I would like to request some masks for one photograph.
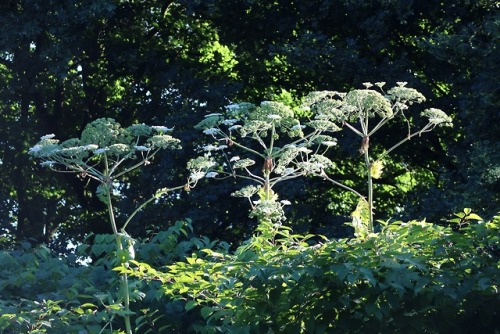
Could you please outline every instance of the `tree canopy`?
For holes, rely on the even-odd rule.
[[[497,1],[285,0],[5,0],[0,3],[0,223],[0,333],[218,333],[428,332],[497,333],[499,326],[500,145],[499,66],[500,7]]]
[[[487,217],[493,216],[500,205],[500,142],[498,89],[499,65],[499,9],[496,1],[387,1],[335,0],[313,1],[138,1],[101,0],[51,1],[3,1],[0,5],[0,22],[4,28],[0,34],[0,171],[0,233],[3,247],[24,239],[49,243],[56,249],[64,252],[69,240],[80,241],[90,232],[110,232],[102,223],[104,206],[93,193],[97,185],[66,175],[47,172],[27,155],[28,149],[44,135],[54,133],[60,138],[79,137],[86,124],[103,117],[110,117],[125,125],[137,123],[174,127],[183,149],[158,155],[153,166],[127,176],[122,211],[154,194],[156,189],[187,180],[186,165],[204,139],[193,127],[208,113],[218,112],[231,103],[246,101],[277,100],[295,109],[309,92],[317,90],[347,91],[361,88],[364,82],[407,82],[425,95],[432,106],[446,111],[453,119],[454,126],[409,142],[405,149],[395,150],[386,164],[385,176],[376,181],[375,188],[381,199],[375,213],[376,220],[397,217],[427,218],[437,221],[466,206]],[[251,233],[256,224],[247,218],[248,208],[245,203],[229,196],[236,189],[234,182],[204,182],[191,192],[183,192],[140,213],[136,223],[130,227],[140,234],[146,229],[165,227],[182,218],[192,218],[195,231],[230,241],[240,240]],[[279,191],[296,204],[287,214],[294,229],[337,236],[353,233],[343,226],[352,208],[353,198],[317,179],[302,179],[296,185],[302,192],[286,187]],[[360,172],[359,140],[347,132],[337,136],[344,149],[330,152],[329,159],[348,162],[335,172],[338,179],[347,180],[352,187],[364,187],[364,180],[356,181]],[[373,149],[378,151],[394,138],[405,137],[406,130],[403,122],[378,133]]]

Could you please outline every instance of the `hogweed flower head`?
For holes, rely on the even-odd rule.
[[[149,126],[142,124],[134,124],[125,129],[113,119],[107,118],[102,118],[89,123],[83,131],[80,138],[72,138],[62,142],[56,139],[54,134],[49,134],[41,137],[39,142],[29,149],[29,153],[32,157],[44,160],[40,166],[63,169],[77,173],[84,173],[100,180],[104,178],[100,168],[106,168],[99,163],[106,159],[109,170],[119,173],[126,171],[130,168],[137,168],[140,164],[121,164],[125,160],[139,157],[148,162],[156,153],[159,149],[170,148],[178,148],[180,140],[163,133],[174,129],[161,126]],[[119,170],[113,166],[120,166]]]
[[[152,129],[160,133],[164,133],[173,131],[175,127],[169,128],[165,126],[151,126]]]
[[[421,114],[421,116],[426,117],[428,118],[429,122],[430,123],[435,126],[446,126],[450,127],[453,126],[452,119],[451,117],[450,117],[440,109],[432,108],[431,108],[424,110]]]
[[[44,140],[51,139],[55,137],[55,134],[48,134],[43,136],[39,139],[41,140]]]
[[[219,132],[219,130],[215,128],[211,128],[203,130],[203,133],[207,135],[213,135],[211,136],[218,134]]]

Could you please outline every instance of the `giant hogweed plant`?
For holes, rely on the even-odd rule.
[[[188,166],[192,171],[191,177],[193,181],[204,177],[220,179],[230,177],[253,180],[253,185],[244,187],[231,195],[248,198],[252,208],[251,216],[259,218],[260,222],[272,220],[281,221],[285,219],[282,208],[282,204],[290,204],[286,201],[277,202],[278,196],[272,190],[277,183],[307,175],[318,176],[358,196],[358,204],[352,215],[352,225],[357,236],[364,237],[373,231],[373,214],[374,204],[373,179],[381,177],[384,165],[384,157],[408,140],[432,130],[438,126],[451,126],[453,120],[442,111],[434,108],[426,109],[420,114],[429,121],[421,128],[413,131],[406,112],[412,104],[424,102],[426,98],[415,89],[406,87],[406,83],[401,82],[386,92],[383,89],[384,83],[365,83],[365,89],[353,90],[347,93],[332,91],[319,91],[310,93],[304,100],[303,107],[311,112],[312,118],[305,122],[301,122],[292,109],[279,102],[264,101],[259,106],[249,103],[232,104],[226,107],[225,113],[215,113],[207,115],[196,127],[212,138],[213,142],[203,147],[205,154],[191,161]],[[338,144],[332,133],[340,131],[343,127],[351,131],[360,137],[360,153],[363,157],[367,180],[367,191],[365,195],[351,187],[330,177],[328,173],[335,168],[335,164],[325,155],[329,148]],[[409,134],[375,158],[370,155],[370,138],[387,123],[401,117],[407,124]],[[257,174],[251,166],[257,163],[262,164],[261,174]],[[239,152],[246,155],[241,157],[233,152]],[[259,199],[252,200],[257,194]]]
[[[264,101],[259,106],[249,103],[232,104],[226,107],[225,113],[215,113],[207,115],[195,128],[200,129],[214,141],[200,148],[205,154],[188,162],[192,181],[204,178],[222,179],[231,177],[249,180],[250,184],[233,193],[232,196],[247,198],[251,206],[250,217],[257,218],[259,222],[258,229],[264,233],[278,229],[285,218],[283,206],[291,204],[287,199],[279,201],[278,194],[273,190],[277,184],[305,175],[326,175],[325,171],[334,167],[334,163],[324,155],[328,149],[337,144],[331,133],[341,130],[335,123],[315,119],[303,125],[290,107],[278,102]],[[303,132],[307,125],[311,129],[307,133]],[[341,185],[352,191],[357,192],[347,186]]]
[[[385,92],[383,88],[385,82],[379,82],[374,85],[370,83],[364,83],[365,89],[359,89],[344,93],[328,91],[313,92],[306,97],[304,105],[312,111],[318,118],[341,124],[361,138],[359,152],[363,157],[367,180],[367,198],[361,196],[356,209],[352,214],[352,222],[356,235],[363,236],[373,232],[374,212],[374,201],[373,180],[381,177],[384,166],[384,157],[407,141],[432,130],[436,127],[447,126],[452,126],[452,119],[441,110],[434,108],[425,109],[419,116],[427,118],[427,123],[417,130],[413,129],[406,112],[412,104],[425,102],[425,98],[421,93],[412,88],[406,87],[407,82],[398,82],[396,86]],[[408,131],[406,136],[375,158],[370,155],[370,138],[386,124],[399,118],[406,122]],[[370,89],[374,86],[378,89]]]
[[[135,258],[134,239],[126,232],[126,228],[136,214],[152,201],[160,199],[165,193],[193,186],[188,179],[186,184],[176,187],[159,189],[152,197],[143,203],[132,212],[122,224],[117,221],[114,201],[119,199],[119,188],[124,175],[149,164],[155,155],[162,149],[178,149],[180,141],[168,134],[174,129],[163,126],[150,126],[142,124],[135,124],[125,128],[111,118],[100,118],[87,125],[80,138],[74,138],[61,142],[52,134],[41,137],[40,141],[28,151],[33,158],[42,159],[41,165],[54,171],[66,173],[73,173],[84,179],[91,179],[97,181],[98,185],[96,192],[99,199],[106,205],[110,223],[116,243],[116,264],[126,265]],[[127,334],[132,332],[130,317],[133,313],[130,309],[131,296],[127,274],[121,274],[120,290],[114,304],[107,307],[118,315],[123,317]]]

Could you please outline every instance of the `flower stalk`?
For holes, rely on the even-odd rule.
[[[329,180],[335,185],[352,192],[359,197],[358,205],[352,216],[356,236],[365,236],[374,232],[374,179],[381,177],[383,166],[383,158],[407,141],[418,135],[428,132],[439,126],[452,126],[452,119],[439,109],[432,108],[424,110],[420,115],[428,118],[428,123],[419,130],[412,133],[410,123],[404,113],[412,104],[425,102],[425,97],[415,89],[406,87],[406,82],[398,82],[396,86],[384,92],[383,87],[385,83],[379,82],[374,84],[383,94],[373,89],[372,83],[364,83],[366,89],[353,90],[348,93],[342,93],[331,91],[312,92],[305,99],[304,105],[314,112],[317,118],[327,121],[340,123],[361,138],[361,146],[359,151],[363,156],[364,167],[366,171],[367,193],[367,200],[357,191],[334,180]],[[408,135],[390,148],[384,151],[376,160],[370,156],[370,138],[385,125],[399,116],[407,123]],[[380,119],[370,130],[370,119],[376,117]]]
[[[311,92],[304,100],[303,107],[312,112],[313,118],[303,124],[303,120],[296,117],[294,111],[281,103],[265,101],[258,106],[250,103],[233,104],[227,107],[225,113],[208,114],[196,127],[212,138],[215,143],[206,146],[204,156],[192,160],[189,167],[193,178],[199,179],[209,175],[212,170],[217,172],[218,178],[232,177],[255,181],[258,186],[247,186],[232,195],[247,198],[252,206],[252,216],[269,218],[271,213],[280,211],[271,209],[271,205],[277,201],[277,195],[271,190],[277,183],[303,176],[318,176],[331,183],[354,194],[359,198],[357,208],[352,214],[355,236],[366,236],[374,232],[374,207],[375,197],[374,180],[381,177],[384,165],[382,159],[395,149],[415,136],[432,130],[437,126],[451,126],[451,119],[443,111],[432,108],[420,113],[430,121],[420,130],[412,133],[409,120],[404,114],[410,105],[425,102],[425,97],[414,89],[406,87],[406,83],[401,82],[386,92],[383,91],[384,82],[379,82],[374,85],[365,82],[366,89],[359,89],[344,93],[332,91]],[[366,195],[343,183],[333,179],[328,175],[336,166],[328,157],[327,150],[338,143],[330,134],[341,130],[338,123],[361,138],[360,153],[363,157],[363,166],[366,173]],[[408,128],[408,135],[375,159],[371,156],[370,139],[378,131],[397,116],[406,121]],[[226,143],[241,150],[250,157],[242,159],[238,156],[228,158],[227,146],[217,143]],[[254,159],[264,159],[262,174],[257,173],[252,166],[257,163]],[[284,220],[284,215],[280,213],[271,217],[277,221]],[[221,156],[225,158],[224,163],[218,162],[216,158]],[[370,121],[375,118],[379,119],[374,124],[370,129]],[[258,201],[251,199],[256,195],[260,195]],[[258,145],[262,150],[254,149]]]
[[[61,143],[51,135],[43,136],[37,144],[30,149],[30,155],[43,160],[42,165],[56,171],[77,173],[98,181],[99,185],[96,192],[98,197],[106,206],[111,228],[116,241],[117,253],[117,261],[122,265],[126,265],[135,258],[134,241],[127,233],[126,229],[132,218],[148,204],[167,192],[193,186],[189,181],[187,185],[161,189],[153,196],[138,207],[127,219],[120,229],[116,220],[113,202],[115,196],[113,194],[115,183],[119,182],[120,177],[142,166],[148,165],[150,161],[161,149],[172,148],[178,148],[179,140],[165,134],[173,129],[162,126],[147,126],[143,124],[136,124],[124,129],[118,123],[111,119],[99,119],[87,125],[80,139],[74,138]],[[118,302],[122,304],[125,333],[129,334],[133,333],[131,321],[131,300],[129,282],[127,273],[121,273],[119,295]],[[140,158],[138,162],[126,165],[130,160]]]

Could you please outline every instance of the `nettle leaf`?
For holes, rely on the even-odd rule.
[[[339,280],[343,281],[351,271],[351,263],[348,263],[344,264],[336,264],[331,266],[331,268],[337,275],[339,279]]]
[[[216,311],[213,308],[205,306],[205,307],[202,308],[201,311],[200,311],[203,318],[206,319]]]
[[[478,215],[474,213],[472,213],[466,216],[468,217],[465,217],[469,220],[473,220],[482,221],[483,219]]]
[[[188,311],[192,309],[197,306],[198,306],[198,302],[194,300],[192,300],[188,301],[185,305],[185,310]]]
[[[482,221],[483,219],[478,215],[474,213],[472,213],[472,209],[468,208],[464,208],[463,211],[455,214],[454,215],[456,218],[449,219],[448,222],[461,224],[464,223],[468,222],[470,220]]]

